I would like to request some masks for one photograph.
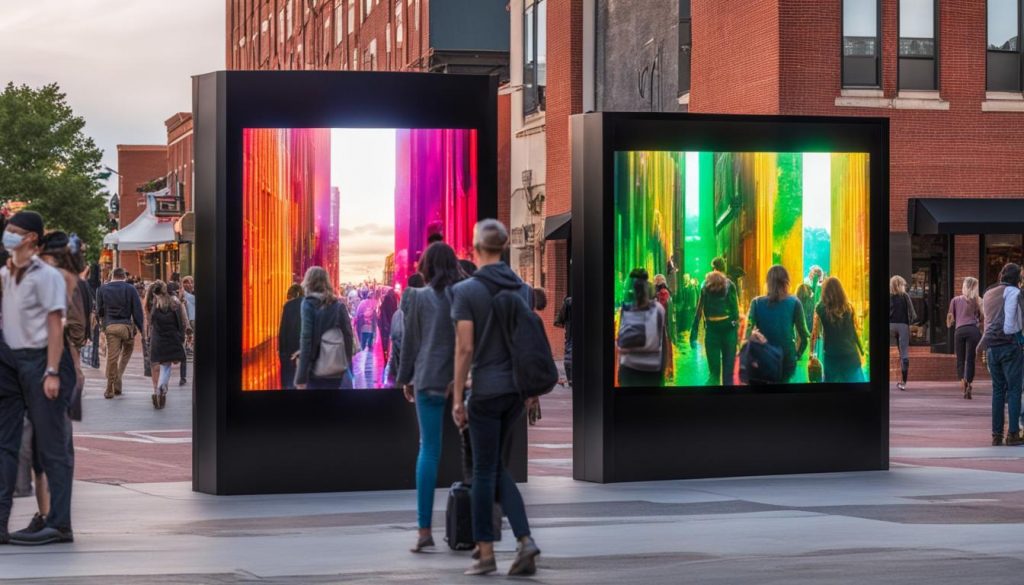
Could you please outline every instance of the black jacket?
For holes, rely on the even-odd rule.
[[[284,361],[290,360],[292,355],[300,349],[301,313],[301,309],[303,297],[297,297],[286,302],[283,307],[279,330],[279,338],[278,343],[279,353],[279,357]]]
[[[137,291],[133,286],[125,281],[112,281],[100,287],[96,301],[96,311],[103,327],[114,324],[134,324],[138,330],[142,331],[144,326],[144,320],[141,300]]]

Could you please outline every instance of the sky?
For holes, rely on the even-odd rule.
[[[395,250],[395,227],[396,133],[395,129],[333,129],[331,133],[331,185],[340,190],[340,253],[339,276],[342,283],[359,283],[366,279],[382,279],[385,258]]]
[[[225,3],[221,0],[33,0],[29,2],[0,1],[0,84],[26,84],[36,87],[55,81],[61,86],[76,114],[86,119],[85,131],[104,152],[103,164],[117,170],[116,144],[167,144],[164,121],[179,111],[191,111],[191,75],[225,69]],[[116,191],[116,175],[112,175],[108,189]]]

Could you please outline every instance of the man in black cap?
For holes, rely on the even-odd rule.
[[[9,535],[11,544],[33,545],[73,541],[70,512],[73,471],[72,429],[68,412],[75,381],[74,366],[63,340],[63,318],[67,309],[66,284],[59,271],[38,258],[36,254],[43,235],[43,219],[38,213],[23,210],[9,220],[3,233],[3,245],[11,255],[10,262],[0,270],[3,293],[3,337],[15,361],[24,403],[36,435],[36,444],[50,489],[50,513],[44,518],[36,518],[28,528]],[[3,496],[10,489],[4,481]],[[4,442],[5,452],[10,443]]]

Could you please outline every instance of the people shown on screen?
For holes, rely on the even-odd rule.
[[[424,277],[418,271],[408,277],[405,291],[401,296],[398,309],[393,316],[390,335],[391,339],[391,351],[390,358],[387,364],[387,369],[391,377],[395,378],[400,370],[402,349],[404,338],[404,319],[405,311],[413,295],[409,295],[410,290],[425,287]]]
[[[398,296],[394,288],[389,286],[383,292],[378,310],[377,321],[378,330],[380,335],[383,361],[385,364],[389,360],[390,340],[391,323],[394,315],[398,308]]]
[[[665,373],[667,378],[673,377],[673,361],[674,351],[673,344],[670,332],[675,330],[675,322],[672,311],[672,296],[668,287],[666,277],[660,273],[654,276],[655,298],[662,307],[664,311],[665,319],[665,335],[663,356],[665,360]]]
[[[302,283],[305,295],[301,305],[301,316],[299,354],[294,386],[298,389],[341,389],[351,371],[351,361],[354,354],[354,342],[349,314],[344,303],[337,299],[326,270],[318,265],[308,268]]]
[[[809,331],[813,328],[815,310],[817,303],[814,296],[814,292],[810,285],[803,283],[797,288],[796,297],[801,303],[803,309],[806,325]]]
[[[756,297],[751,303],[747,321],[746,337],[749,342],[756,330],[767,344],[781,350],[782,354],[781,372],[778,380],[759,380],[763,382],[788,383],[795,373],[796,363],[807,347],[809,335],[802,306],[799,300],[790,293],[790,277],[788,272],[782,265],[774,265],[767,271],[766,280],[767,295]]]
[[[282,389],[294,389],[295,380],[296,364],[299,355],[301,322],[301,309],[303,298],[303,287],[298,284],[292,284],[287,291],[287,300],[283,306],[278,335],[278,354],[281,377],[280,381]]]
[[[372,347],[376,325],[376,302],[373,291],[367,287],[365,287],[359,291],[360,301],[356,309],[355,320],[355,329],[358,334],[360,351],[368,352],[372,351]]]
[[[617,343],[619,351],[619,383],[623,386],[655,387],[664,385],[666,359],[664,353],[667,349],[665,342],[665,311],[661,304],[652,298],[648,272],[642,268],[636,268],[629,274],[632,302],[624,304],[620,310]]]
[[[818,338],[822,340],[822,358],[824,382],[864,382],[862,358],[864,351],[858,329],[856,316],[852,305],[849,301],[841,282],[837,277],[827,277],[821,288],[821,299],[814,311],[811,347],[815,349]]]
[[[735,362],[738,341],[739,315],[738,296],[734,290],[735,286],[722,271],[713,270],[706,275],[704,283],[701,289],[689,337],[691,348],[696,349],[698,345],[699,326],[703,321],[705,329],[704,342],[709,371],[708,385],[722,385],[729,386],[734,384]]]
[[[446,401],[451,390],[455,349],[455,328],[451,316],[451,286],[467,278],[458,264],[454,249],[440,241],[430,245],[424,253],[419,264],[419,269],[428,287],[407,289],[403,300],[404,332],[402,343],[402,358],[396,381],[402,388],[407,401],[415,403],[420,432],[419,451],[416,467],[417,504],[419,535],[412,552],[420,552],[435,545],[432,533],[433,505],[441,450],[442,432]]]

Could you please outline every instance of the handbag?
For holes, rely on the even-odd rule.
[[[823,369],[821,361],[816,356],[812,354],[809,359],[807,369],[808,367],[808,381],[811,383],[819,383],[823,381]]]

